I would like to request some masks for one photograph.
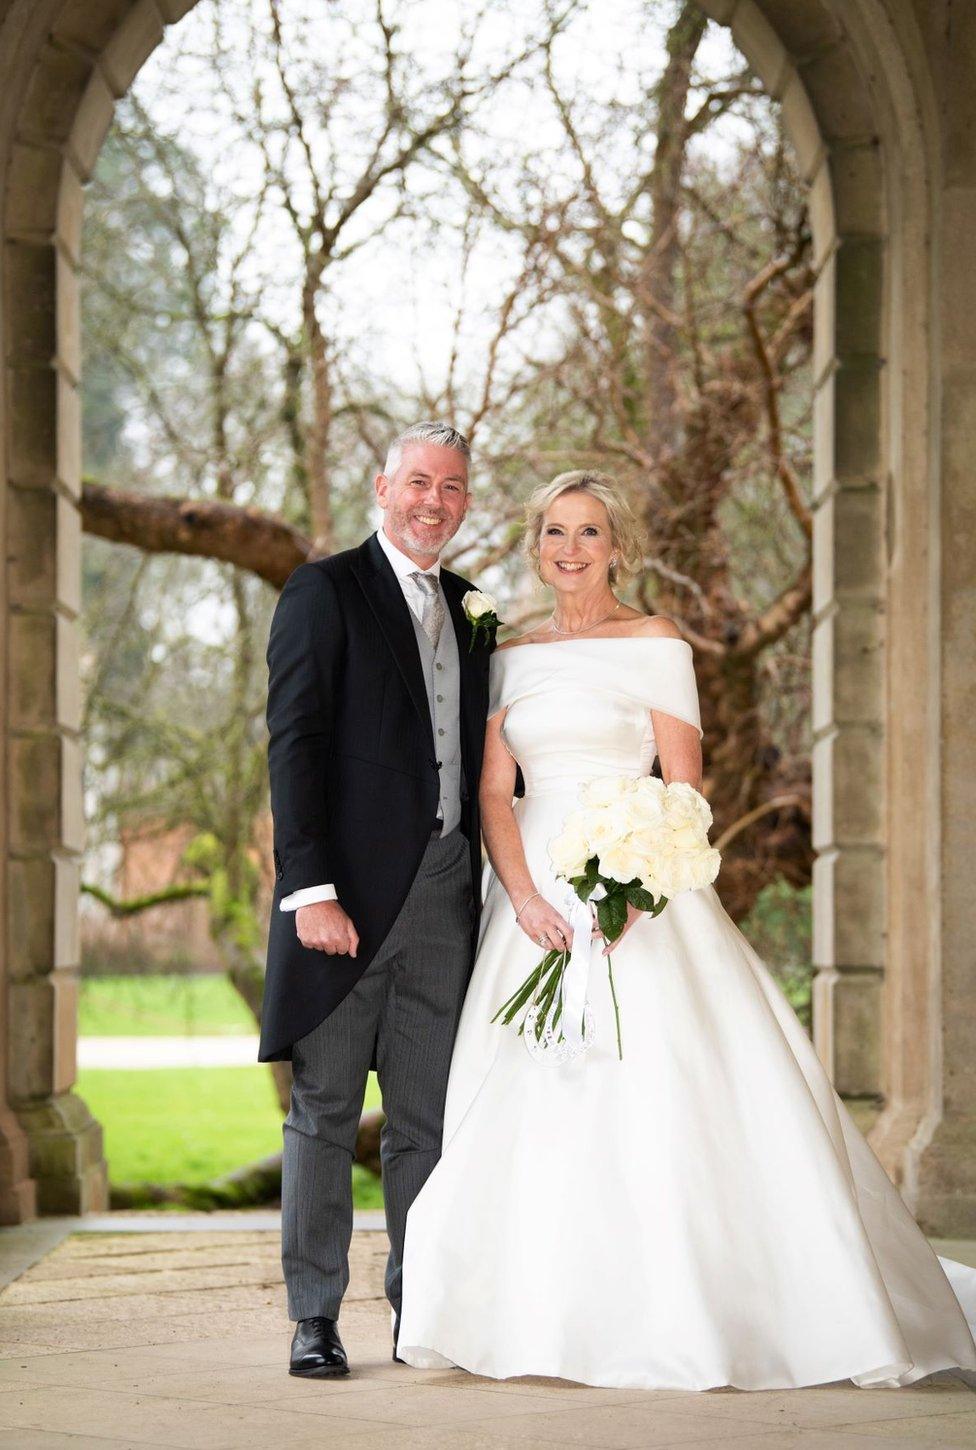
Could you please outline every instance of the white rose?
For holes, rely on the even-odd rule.
[[[717,875],[720,863],[720,853],[713,848],[706,846],[695,851],[682,853],[674,856],[671,874],[671,894],[675,895],[681,892],[698,889],[711,883]]]
[[[599,853],[599,868],[602,875],[622,884],[626,884],[635,879],[641,877],[643,863],[640,854],[634,850],[629,841],[625,839],[617,844],[609,846]]]
[[[674,826],[684,823],[699,823],[700,815],[696,800],[697,794],[686,782],[673,782],[666,790],[663,800],[664,811],[670,823]]]
[[[641,832],[659,829],[666,821],[663,803],[663,796],[639,788],[625,800],[632,829]]]
[[[667,788],[663,780],[655,776],[648,775],[639,777],[635,783],[635,793],[643,799],[662,804]]]
[[[473,621],[478,619],[489,613],[497,614],[498,606],[497,602],[493,596],[487,592],[476,590],[470,590],[464,596],[462,602],[463,609],[468,618]]]
[[[587,838],[579,828],[567,827],[549,843],[549,854],[552,865],[556,873],[569,879],[583,874],[591,853]]]
[[[645,861],[652,863],[657,857],[670,857],[674,852],[673,833],[666,822],[645,824],[631,835],[634,847],[639,852]]]
[[[631,833],[631,825],[627,800],[621,800],[587,812],[586,831],[591,846],[595,852],[616,845]]]
[[[613,804],[631,793],[636,785],[634,780],[624,776],[609,776],[591,779],[583,785],[580,791],[580,798],[588,807],[601,807]]]
[[[685,853],[692,853],[701,847],[704,843],[704,835],[700,822],[697,818],[692,821],[683,820],[672,826],[671,834],[674,850]]]
[[[691,820],[697,819],[706,832],[712,824],[712,811],[703,795],[687,782],[676,781],[666,787],[664,802],[666,811],[671,819]]]
[[[678,856],[674,849],[670,832],[638,832],[631,837],[631,845],[640,863],[639,875],[643,886],[654,895],[671,895]]]
[[[717,849],[710,847],[705,847],[692,855],[688,861],[687,866],[688,889],[699,889],[712,883],[717,877],[721,862],[721,855]]]
[[[642,874],[640,883],[643,888],[656,898],[665,897],[670,898],[670,891],[671,883],[669,878],[651,872],[647,874]]]
[[[563,823],[563,832],[575,832],[587,837],[591,813],[581,808],[576,808],[569,813]]]

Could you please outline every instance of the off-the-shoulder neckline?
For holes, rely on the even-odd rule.
[[[578,646],[600,643],[656,643],[682,644],[691,649],[689,642],[683,638],[668,635],[650,636],[633,635],[631,636],[597,636],[577,640],[573,639],[541,641],[531,644],[513,646],[496,650],[491,658],[499,658],[518,652],[558,646]]]

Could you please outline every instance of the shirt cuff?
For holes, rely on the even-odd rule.
[[[331,883],[300,889],[283,898],[279,904],[279,909],[283,911],[294,911],[301,907],[323,901],[337,900],[337,891]]]

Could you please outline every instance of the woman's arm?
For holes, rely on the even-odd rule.
[[[507,893],[518,916],[518,924],[531,939],[546,948],[571,944],[572,934],[567,921],[540,895],[528,867],[520,832],[512,806],[516,769],[515,762],[505,745],[501,730],[506,712],[503,708],[490,717],[487,723],[484,755],[479,793],[482,828],[488,855],[494,870]]]
[[[666,785],[676,781],[685,781],[701,792],[703,778],[703,763],[700,737],[697,729],[691,724],[661,710],[650,710],[657,755],[660,761],[662,777]],[[681,638],[680,632],[671,620],[664,616],[656,616],[641,633],[651,637],[666,637]],[[628,906],[627,921],[621,936],[611,945],[615,947],[642,913],[633,906]],[[613,948],[607,944],[602,955],[609,955]]]
[[[691,724],[661,710],[650,710],[657,755],[660,760],[663,779],[666,785],[676,781],[685,781],[701,792],[703,774],[701,743],[698,730]],[[663,615],[655,615],[643,621],[636,633],[637,637],[683,639],[682,634],[673,620]]]
[[[651,716],[656,746],[664,782],[686,781],[700,792],[702,787],[703,767],[701,743],[697,729],[689,723],[662,711],[652,709]]]

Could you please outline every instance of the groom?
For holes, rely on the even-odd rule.
[[[377,1067],[385,1113],[381,1157],[390,1248],[385,1286],[398,1326],[406,1212],[439,1158],[450,1055],[473,956],[481,866],[477,794],[487,709],[489,644],[474,642],[461,604],[469,583],[439,566],[439,557],[467,512],[470,447],[461,433],[441,423],[416,423],[393,441],[375,488],[384,523],[361,547],[297,567],[281,591],[270,631],[268,725],[276,881],[270,931],[259,1059],[293,1061],[294,1086],[283,1137],[282,1258],[290,1318],[297,1321],[289,1372],[317,1378],[349,1372],[336,1323],[346,1285],[352,1221],[351,1167],[368,1070]]]

